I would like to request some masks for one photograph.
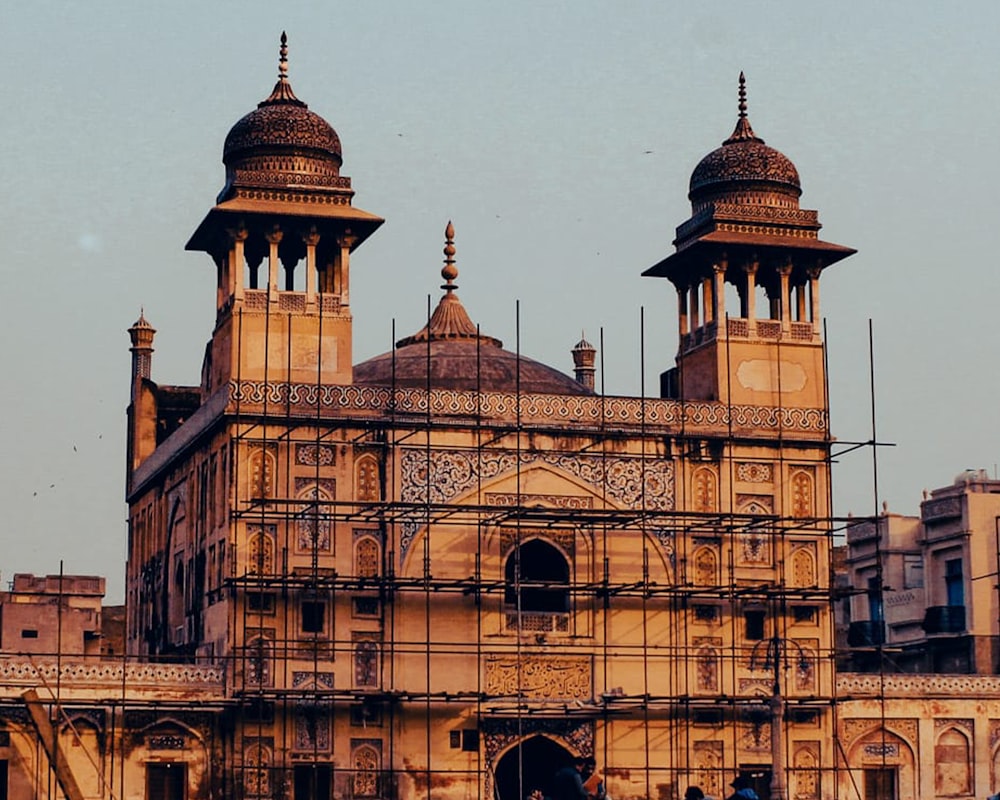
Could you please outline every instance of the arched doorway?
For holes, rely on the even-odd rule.
[[[524,800],[533,789],[539,788],[546,796],[550,796],[552,779],[557,770],[571,763],[573,756],[568,750],[544,736],[536,735],[509,749],[498,762],[495,771],[495,800]]]

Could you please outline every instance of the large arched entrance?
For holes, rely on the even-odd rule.
[[[550,796],[552,779],[557,770],[571,763],[573,755],[563,747],[544,736],[536,735],[513,747],[505,753],[498,763],[495,770],[495,800],[524,800],[533,789],[541,789],[546,796]]]

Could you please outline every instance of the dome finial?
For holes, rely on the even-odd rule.
[[[259,108],[271,105],[295,105],[305,107],[307,105],[295,96],[288,78],[288,52],[286,31],[282,31],[280,39],[279,54],[278,79],[269,97],[257,105]]]
[[[454,279],[458,276],[458,270],[455,264],[454,258],[456,251],[454,244],[454,227],[450,219],[446,227],[445,234],[446,242],[443,251],[445,257],[444,262],[444,266],[441,271],[442,278],[447,282],[439,287],[449,293],[458,288],[454,283]]]
[[[756,136],[751,126],[747,115],[746,88],[746,79],[742,70],[739,76],[738,103],[738,119],[734,130],[731,136],[722,143],[725,145],[745,141],[755,141],[763,144],[763,140]]]
[[[280,39],[279,58],[279,69],[278,76],[280,81],[286,81],[288,77],[287,56],[288,51],[287,44],[287,36],[285,31],[282,31]]]

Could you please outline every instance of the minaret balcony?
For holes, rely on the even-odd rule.
[[[785,323],[780,320],[768,319],[753,319],[729,317],[725,326],[718,325],[715,321],[711,321],[682,336],[681,351],[686,352],[692,350],[708,342],[725,339],[769,342],[782,341],[797,343],[820,344],[821,338],[812,322],[796,321]]]
[[[308,313],[339,314],[341,310],[341,299],[339,295],[328,293],[321,293],[310,296],[306,292],[288,291],[277,291],[272,299],[267,291],[258,289],[244,289],[242,307],[248,311],[258,312],[275,311],[285,313]]]

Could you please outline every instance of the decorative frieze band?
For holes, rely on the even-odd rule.
[[[231,411],[259,411],[264,406],[285,409],[294,416],[316,416],[317,408],[331,409],[346,417],[365,414],[433,415],[475,418],[532,425],[571,424],[586,426],[642,427],[651,432],[673,432],[683,427],[689,432],[724,429],[764,431],[777,431],[821,434],[827,431],[827,414],[821,409],[780,408],[707,402],[687,402],[650,398],[501,393],[481,393],[445,390],[395,389],[383,387],[250,381],[231,381],[230,386]]]

